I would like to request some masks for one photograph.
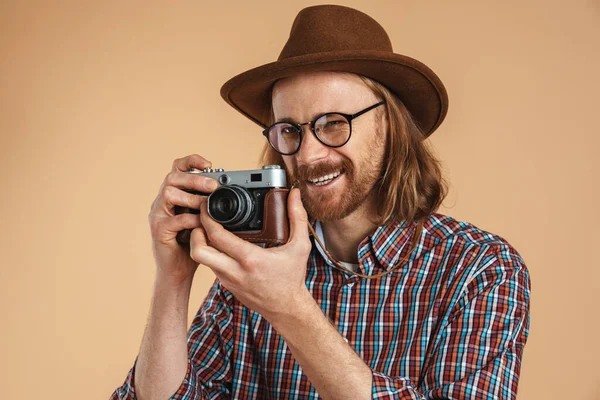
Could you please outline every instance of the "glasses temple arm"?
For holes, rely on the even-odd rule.
[[[386,101],[384,100],[371,106],[355,114],[351,115],[350,114],[351,119],[354,119],[363,114],[381,105],[386,103]]]

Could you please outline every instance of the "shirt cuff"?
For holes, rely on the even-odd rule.
[[[172,400],[199,400],[205,398],[198,390],[195,371],[189,358],[188,359],[186,374],[181,384],[177,390],[169,399]],[[135,370],[137,363],[137,356],[133,366],[129,372],[124,383],[118,388],[115,391],[110,398],[110,400],[137,400],[134,383]]]
[[[109,400],[135,400],[136,396],[134,387],[133,383],[135,370],[135,367],[137,363],[137,356],[133,366],[129,371],[125,380],[124,383],[113,392]]]
[[[372,399],[382,399],[421,400],[425,397],[417,391],[415,387],[411,384],[409,379],[398,377],[390,377],[378,372],[374,371],[372,373]]]

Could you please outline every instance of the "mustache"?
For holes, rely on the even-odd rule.
[[[353,167],[350,161],[346,159],[342,159],[342,161],[337,163],[329,162],[323,162],[311,165],[300,165],[292,175],[292,179],[293,181],[297,180],[301,182],[311,179],[314,179],[322,176],[331,174],[343,169],[346,174],[352,175]]]

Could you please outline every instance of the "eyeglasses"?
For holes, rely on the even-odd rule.
[[[291,155],[296,153],[300,148],[303,135],[302,125],[309,125],[311,130],[319,141],[326,146],[336,148],[343,146],[349,141],[352,132],[351,121],[373,109],[386,103],[384,100],[354,114],[347,114],[336,112],[332,112],[321,115],[314,120],[300,124],[296,124],[289,122],[278,122],[270,126],[262,132],[267,139],[274,150],[283,155]]]

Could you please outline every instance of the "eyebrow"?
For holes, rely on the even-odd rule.
[[[282,122],[294,124],[299,124],[297,121],[289,117],[285,117],[277,120],[273,123],[280,123]],[[313,115],[309,122],[313,121],[318,117],[331,113],[340,113],[340,111],[328,111],[326,112],[321,112]]]
[[[282,123],[282,122],[294,124],[299,124],[296,121],[291,118],[287,117],[283,118],[282,118],[275,121],[275,123]]]

